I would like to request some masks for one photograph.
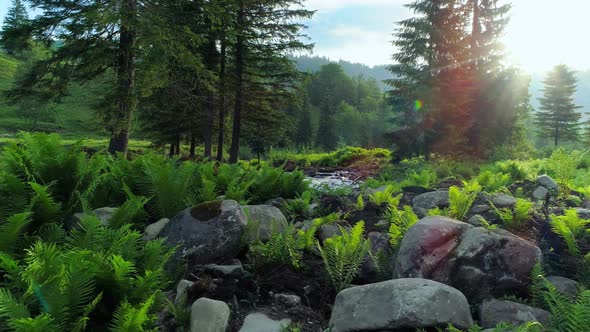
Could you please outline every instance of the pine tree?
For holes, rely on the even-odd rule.
[[[546,138],[551,138],[556,146],[563,141],[578,141],[579,135],[581,113],[576,111],[582,107],[575,105],[573,96],[577,89],[577,80],[575,76],[575,72],[571,70],[565,65],[556,65],[553,70],[549,72],[544,82],[544,96],[538,100],[541,102],[540,110],[536,113],[536,124],[539,130],[539,136]]]
[[[298,74],[293,63],[289,58],[290,52],[308,50],[313,46],[303,42],[304,35],[300,32],[304,27],[299,21],[312,16],[314,12],[301,8],[302,0],[237,0],[235,20],[235,41],[232,46],[234,87],[234,107],[232,123],[232,137],[229,160],[232,164],[238,161],[243,119],[248,109],[248,105],[254,105],[248,100],[262,97],[246,95],[246,91],[264,91],[268,98],[274,99],[288,97],[292,92],[292,81]]]
[[[59,40],[59,47],[54,47],[48,57],[35,63],[26,78],[20,81],[10,95],[16,99],[35,94],[47,99],[66,94],[71,81],[81,83],[100,78],[111,83],[113,88],[106,90],[103,98],[102,113],[107,129],[111,134],[109,149],[111,153],[119,152],[126,153],[130,131],[137,108],[139,95],[148,95],[151,88],[159,84],[158,68],[148,61],[150,53],[160,49],[157,44],[167,42],[160,24],[165,16],[161,11],[163,5],[159,2],[146,2],[134,0],[119,0],[106,5],[101,1],[29,0],[32,7],[43,12],[31,21],[31,29],[37,41],[53,47]]]
[[[25,6],[21,0],[12,0],[12,4],[7,13],[0,34],[0,45],[6,53],[14,56],[18,56],[24,51],[30,49],[31,43],[30,33],[27,28],[29,21],[29,17]]]
[[[415,13],[415,17],[399,22],[394,45],[399,51],[392,57],[395,62],[389,69],[395,78],[386,82],[394,88],[389,94],[394,108],[399,113],[398,120],[400,127],[417,131],[420,138],[421,152],[426,154],[431,147],[443,153],[458,153],[466,147],[465,132],[471,128],[473,121],[470,104],[472,75],[468,67],[468,50],[465,30],[466,20],[463,1],[455,0],[416,0],[406,6]],[[435,135],[441,138],[435,145],[432,139]]]

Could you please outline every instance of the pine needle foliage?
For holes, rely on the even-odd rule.
[[[349,286],[352,281],[357,274],[360,266],[368,253],[370,245],[369,240],[364,238],[364,222],[360,221],[349,231],[341,227],[342,235],[326,239],[323,244],[318,242],[317,246],[323,259],[325,268],[331,281],[333,286],[337,292]]]

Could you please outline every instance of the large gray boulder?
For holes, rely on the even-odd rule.
[[[248,225],[247,232],[245,235],[247,241],[258,241],[267,242],[273,234],[280,233],[284,231],[288,226],[287,220],[281,211],[277,207],[270,205],[248,205],[243,207],[248,219]]]
[[[401,243],[394,275],[401,278],[424,278],[438,281],[457,288],[473,303],[478,303],[484,299],[514,294],[525,296],[528,292],[531,272],[535,264],[541,260],[541,251],[537,246],[503,230],[489,231],[480,227],[474,227],[466,223],[443,217],[426,217],[408,230]]]
[[[274,320],[262,313],[251,313],[246,317],[242,326],[238,332],[283,332],[291,323],[291,319]]]
[[[449,196],[448,191],[436,191],[432,192],[428,192],[417,196],[413,199],[413,207],[419,209],[429,210],[436,207],[443,208],[449,206]]]
[[[348,288],[342,291],[337,295],[332,312],[330,322],[331,332],[340,332],[393,330],[407,328],[446,327],[449,323],[458,328],[469,328],[473,323],[469,305],[464,295],[456,289],[438,282],[424,279],[397,279],[378,283]]]
[[[492,299],[481,304],[479,309],[480,325],[484,328],[492,328],[502,322],[517,326],[529,322],[539,322],[545,327],[549,327],[551,320],[551,314],[547,311],[529,306],[519,303],[508,301],[503,301]]]
[[[230,313],[231,313],[229,306],[224,302],[213,300],[206,298],[200,298],[192,304],[190,318],[190,332],[226,332],[229,324]]]
[[[185,259],[191,264],[203,264],[214,263],[221,260],[234,258],[241,250],[243,246],[242,237],[246,224],[246,216],[238,203],[230,200],[203,203],[192,208],[188,208],[172,219],[159,234],[160,237],[165,237],[168,244],[179,247],[170,261],[178,263]]]

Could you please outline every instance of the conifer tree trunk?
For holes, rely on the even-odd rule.
[[[232,163],[237,163],[239,154],[241,127],[241,115],[243,103],[242,99],[243,95],[244,46],[245,39],[242,28],[245,22],[245,14],[243,1],[240,1],[240,7],[237,18],[238,31],[235,48],[235,60],[236,80],[235,103],[233,118],[232,137],[229,162]]]
[[[204,152],[204,156],[207,160],[211,158],[212,150],[212,134],[213,130],[214,122],[215,97],[212,91],[207,91],[206,113],[207,123],[205,128],[204,137],[205,147]],[[212,33],[209,37],[207,48],[207,66],[210,71],[215,70],[216,60],[216,41]]]
[[[218,132],[217,161],[222,162],[223,160],[224,138],[225,125],[226,103],[226,86],[225,82],[226,78],[226,40],[225,36],[222,36],[221,45],[220,63],[219,86],[219,95],[220,99],[219,103]]]
[[[194,158],[196,154],[195,152],[196,150],[196,136],[194,131],[191,132],[190,147],[190,158]]]
[[[112,122],[111,129],[112,133],[109,145],[109,152],[113,154],[119,152],[126,155],[128,148],[129,132],[131,124],[131,120],[136,108],[136,103],[134,94],[135,74],[136,70],[135,65],[135,51],[136,31],[135,22],[137,14],[137,5],[136,0],[123,0],[121,8],[122,15],[117,65],[117,109]]]

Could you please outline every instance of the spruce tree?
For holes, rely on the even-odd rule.
[[[536,115],[536,124],[538,128],[540,137],[551,138],[556,146],[563,141],[578,141],[579,135],[581,113],[576,111],[582,107],[575,105],[573,96],[577,89],[577,81],[574,71],[571,70],[564,64],[555,66],[553,70],[548,73],[544,82],[543,97],[539,99],[541,105]]]
[[[427,154],[432,147],[442,153],[460,153],[466,146],[465,134],[473,124],[472,110],[469,106],[471,95],[471,73],[468,67],[468,49],[465,30],[466,18],[463,2],[458,0],[416,0],[406,6],[415,13],[415,17],[399,22],[395,37],[394,45],[399,51],[393,55],[394,64],[388,68],[395,77],[386,82],[394,88],[389,92],[392,104],[398,115],[398,123],[400,127],[416,132],[418,146],[415,149]],[[440,138],[434,141],[435,136]]]
[[[307,50],[311,49],[312,45],[304,43],[301,31],[305,26],[299,22],[303,19],[310,18],[314,12],[301,8],[303,2],[299,0],[236,0],[237,4],[235,8],[235,39],[232,48],[234,85],[233,89],[235,98],[232,125],[232,133],[229,162],[234,163],[238,161],[243,122],[248,110],[257,98],[269,98],[273,99],[286,97],[292,94],[292,81],[298,74],[293,63],[289,58],[291,52]],[[261,92],[267,96],[255,95],[246,95],[247,91]]]
[[[20,0],[12,0],[11,6],[6,14],[0,35],[0,45],[6,53],[14,56],[18,56],[31,47],[31,42],[30,33],[27,28],[28,28],[29,17],[24,3]]]
[[[107,129],[111,134],[109,149],[111,153],[119,152],[126,153],[131,125],[136,112],[139,94],[146,94],[149,86],[156,85],[158,74],[146,75],[143,69],[151,65],[146,61],[138,62],[139,58],[149,59],[148,53],[156,49],[154,35],[162,36],[152,31],[161,31],[158,26],[159,2],[142,2],[135,0],[119,0],[106,4],[102,1],[34,0],[29,0],[30,6],[42,12],[31,23],[31,29],[37,41],[53,47],[49,58],[34,63],[28,76],[19,82],[11,94],[14,98],[23,98],[34,93],[47,99],[66,94],[70,82],[86,82],[100,77],[111,82],[112,88],[105,92],[102,110]],[[140,78],[145,80],[139,83]]]

